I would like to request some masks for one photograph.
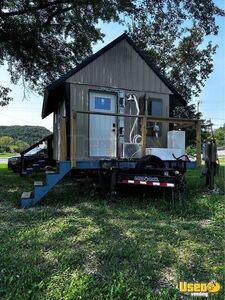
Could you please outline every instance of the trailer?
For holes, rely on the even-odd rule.
[[[105,192],[109,192],[113,195],[116,195],[118,190],[122,185],[128,187],[137,186],[149,189],[154,189],[159,188],[165,191],[170,191],[172,200],[181,199],[186,187],[185,174],[187,167],[190,163],[187,155],[183,154],[179,156],[175,155],[183,149],[169,148],[146,148],[146,135],[149,123],[156,122],[166,122],[170,123],[183,124],[196,127],[196,142],[198,151],[197,160],[197,165],[201,164],[201,120],[195,120],[170,118],[150,117],[139,115],[127,115],[116,114],[116,117],[133,118],[141,118],[141,143],[134,143],[133,155],[135,153],[137,144],[138,146],[139,157],[121,158],[117,157],[108,159],[100,158],[101,159],[76,160],[76,148],[77,134],[76,130],[77,126],[77,114],[96,114],[101,115],[104,113],[77,111],[72,114],[72,131],[71,140],[73,141],[70,153],[72,158],[67,161],[67,144],[63,142],[64,147],[61,147],[61,151],[60,156],[65,158],[56,163],[57,167],[57,171],[46,171],[46,178],[45,182],[35,182],[33,191],[23,193],[21,199],[21,207],[26,208],[34,205],[42,199],[64,176],[70,172],[74,173],[78,177],[94,177],[100,188]],[[153,149],[153,153],[157,153],[161,152],[169,154],[169,159],[162,159],[158,156],[151,154]],[[62,118],[61,127],[61,137],[65,139],[65,132],[66,128]],[[110,117],[112,114],[103,114]],[[127,144],[132,145],[132,143]]]
[[[137,115],[125,115],[117,114],[116,117],[131,118],[140,118],[142,126],[140,135],[141,139],[141,143],[128,143],[123,141],[123,147],[134,146],[129,148],[130,154],[130,158],[125,157],[126,154],[123,148],[123,158],[106,159],[79,161],[73,161],[73,174],[94,177],[98,183],[99,187],[105,192],[109,192],[113,195],[117,194],[118,189],[122,186],[133,187],[141,187],[149,189],[159,188],[164,191],[169,190],[173,200],[176,198],[181,199],[182,195],[186,187],[185,174],[187,167],[196,167],[196,163],[191,163],[188,157],[185,153],[185,131],[172,131],[168,132],[168,138],[172,136],[172,140],[168,139],[168,144],[172,148],[146,148],[146,136],[149,126],[152,122],[157,120],[157,123],[167,122],[171,123],[191,125],[195,124],[198,133],[201,121],[195,120],[168,118],[155,118]],[[74,128],[75,137],[76,119],[77,114],[90,114],[104,115],[101,113],[77,111],[73,116]],[[198,147],[200,149],[200,144],[199,134],[196,135]],[[178,134],[177,138],[174,142],[174,134]],[[138,158],[133,156],[139,152]],[[63,152],[66,152],[64,148]]]
[[[187,168],[188,156],[184,155],[177,158],[174,155],[174,160],[163,161],[159,157],[152,155],[146,155],[140,159],[131,161],[127,160],[103,160],[88,162],[77,162],[77,168],[73,170],[73,177],[80,178],[92,178],[102,192],[111,194],[111,196],[116,196],[122,187],[129,188],[137,187],[141,188],[154,189],[156,190],[160,188],[164,192],[169,191],[173,200],[178,199],[180,200],[186,188],[185,173]]]

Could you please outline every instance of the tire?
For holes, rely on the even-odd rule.
[[[143,157],[136,163],[135,169],[138,171],[141,171],[151,169],[165,168],[165,165],[162,160],[158,157],[154,155],[147,155]]]

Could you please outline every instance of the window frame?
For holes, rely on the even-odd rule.
[[[162,117],[163,115],[163,99],[161,98],[150,97],[146,99],[145,109],[146,107],[145,114],[147,116],[158,117]],[[162,103],[161,104],[161,115],[153,115],[152,112],[152,102],[155,101]],[[152,128],[149,128],[147,132],[147,136],[155,136],[155,135]],[[158,123],[159,127],[159,136],[163,135],[162,134],[162,124],[160,123]],[[151,106],[151,114],[149,114],[149,109],[150,111],[149,107]],[[152,123],[154,122],[150,123],[152,125],[155,123]]]
[[[147,102],[146,105],[146,115],[148,116],[152,116],[159,117],[163,116],[163,102],[161,98],[156,98],[150,97],[152,98],[149,98],[145,101]],[[156,114],[152,114],[152,104],[154,101],[160,103],[161,103],[161,113],[160,115]],[[150,110],[150,114],[149,112]]]

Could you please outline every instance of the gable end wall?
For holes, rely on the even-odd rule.
[[[112,48],[69,78],[67,81],[70,85],[71,113],[76,110],[89,111],[89,91],[100,91],[116,93],[120,90],[124,90],[126,94],[135,94],[137,98],[146,95],[146,97],[161,99],[163,103],[163,116],[169,116],[169,96],[171,92],[168,88],[162,81],[138,54],[129,44],[125,39]],[[77,117],[77,159],[88,159],[88,130],[89,124],[88,115],[78,114]],[[162,133],[160,140],[162,146],[166,147],[166,143],[168,127],[165,123],[162,126]],[[129,132],[133,122],[130,120],[126,120],[127,127],[126,131]],[[133,104],[132,114],[136,113],[135,107]],[[130,113],[130,110],[125,112]]]

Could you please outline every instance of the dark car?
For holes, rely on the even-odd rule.
[[[37,147],[27,152],[24,156],[24,170],[26,170],[28,168],[34,168],[38,169],[43,168],[47,165],[48,165],[48,160],[47,149]],[[20,172],[22,167],[21,162],[21,157],[20,155],[18,156],[12,157],[8,159],[8,168],[10,168],[14,171],[16,172]]]

